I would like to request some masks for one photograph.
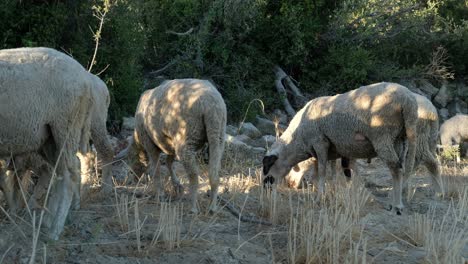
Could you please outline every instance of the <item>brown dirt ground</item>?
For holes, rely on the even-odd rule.
[[[160,205],[152,195],[151,184],[134,185],[117,187],[115,194],[104,196],[98,191],[92,191],[84,199],[80,210],[71,212],[62,236],[59,241],[50,241],[43,237],[39,240],[36,263],[111,263],[115,264],[138,263],[167,263],[171,264],[194,263],[287,263],[286,257],[287,225],[283,219],[278,220],[279,224],[270,226],[241,222],[225,208],[213,215],[205,213],[210,199],[204,194],[207,187],[206,180],[202,180],[199,201],[201,214],[195,215],[189,213],[189,201],[186,196],[174,202],[183,205],[180,246],[169,251],[162,242],[152,245],[151,241],[158,227]],[[402,216],[398,216],[385,209],[390,200],[392,183],[390,174],[383,163],[376,158],[371,164],[360,162],[360,174],[367,188],[372,194],[362,213],[359,223],[368,242],[366,260],[372,263],[424,263],[425,249],[412,244],[406,233],[408,226],[408,218],[415,213],[426,214],[430,206],[435,208],[436,218],[442,216],[449,207],[452,200],[434,198],[430,186],[430,180],[426,172],[419,173],[411,179],[411,185],[417,187]],[[0,218],[0,254],[4,263],[28,263],[31,253],[32,230],[30,216],[24,215],[24,220],[16,219],[17,227],[2,214]],[[221,195],[240,208],[245,203],[243,214],[261,217],[258,194],[260,186],[255,183],[256,179],[252,176],[253,181],[248,194],[234,191],[224,192],[227,187],[227,176],[223,181],[224,187],[220,188]],[[116,207],[116,197],[127,197],[130,202],[128,208],[129,228],[121,226]],[[138,199],[138,212],[141,225],[140,237],[141,245],[138,251],[135,227],[135,199]],[[187,192],[187,180],[180,165],[176,166]],[[125,168],[120,164],[113,170],[122,177]],[[238,173],[255,174],[255,168],[249,169],[242,168]],[[467,185],[468,177],[457,177],[461,185]],[[465,244],[463,255],[468,260],[468,246]]]

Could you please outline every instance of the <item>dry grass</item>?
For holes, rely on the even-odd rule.
[[[158,228],[155,232],[152,240],[152,244],[155,245],[158,241],[163,243],[164,247],[168,250],[171,250],[175,248],[180,246],[181,240],[181,233],[183,210],[183,206],[179,204],[173,204],[164,202],[160,204]]]
[[[363,208],[369,200],[370,195],[360,182],[356,181],[354,183],[348,184],[338,184],[327,187],[327,191],[325,195],[319,198],[318,203],[314,203],[314,195],[307,191],[303,192],[303,204],[294,205],[291,199],[290,207],[295,209],[293,209],[290,216],[288,232],[288,259],[289,263],[366,263],[366,254],[367,242],[358,224]],[[360,237],[355,241],[356,234]]]
[[[430,263],[463,263],[463,259],[462,254],[465,247],[468,242],[468,228],[465,221],[461,226],[454,214],[457,214],[457,208],[450,207],[445,213],[441,219],[436,219],[436,213],[433,207],[426,215],[416,214],[410,217],[408,234],[414,244],[424,248],[426,252],[425,260]]]

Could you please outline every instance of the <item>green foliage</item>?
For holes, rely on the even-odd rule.
[[[447,160],[451,161],[456,160],[457,157],[460,157],[460,149],[458,145],[454,146],[445,146],[441,154],[440,152],[440,155],[443,160]]]
[[[207,78],[216,85],[226,101],[230,120],[242,120],[251,101],[257,98],[263,101],[267,111],[278,107],[279,97],[275,90],[273,66],[278,65],[296,80],[302,91],[312,95],[342,92],[376,81],[395,81],[401,78],[431,78],[439,80],[455,74],[455,78],[461,79],[468,74],[468,2],[459,0],[301,0],[197,0],[42,0],[0,1],[0,48],[10,48],[24,46],[46,46],[66,51],[88,68],[95,48],[93,32],[97,31],[100,20],[93,16],[93,11],[107,1],[112,4],[105,18],[93,73],[102,72],[100,76],[107,84],[111,92],[110,120],[112,125],[118,124],[124,115],[132,115],[141,92],[158,84],[155,80],[181,78]],[[450,74],[435,77],[432,68],[445,67]],[[250,107],[247,120],[262,112],[256,107]],[[441,59],[434,59],[434,52],[440,49],[446,51]]]

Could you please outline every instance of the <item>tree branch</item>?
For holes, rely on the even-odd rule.
[[[191,34],[193,32],[194,28],[193,27],[191,28],[185,32],[177,32],[170,30],[168,30],[167,29],[166,34],[171,34],[179,36],[183,36]]]

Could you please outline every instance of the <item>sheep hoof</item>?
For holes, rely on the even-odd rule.
[[[395,208],[397,216],[398,215],[402,215],[402,209],[398,208]]]
[[[392,211],[393,208],[391,204],[386,208],[387,210],[388,211]]]

